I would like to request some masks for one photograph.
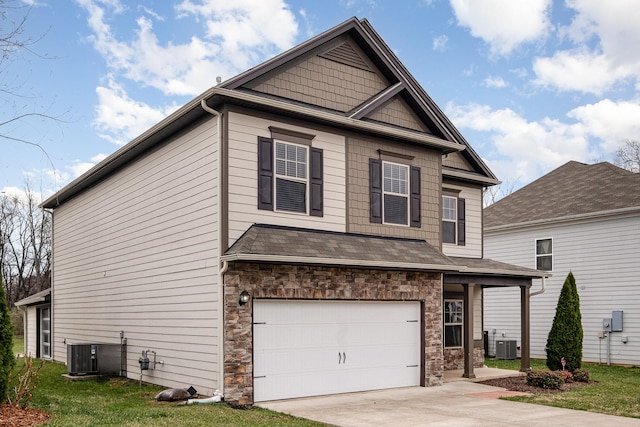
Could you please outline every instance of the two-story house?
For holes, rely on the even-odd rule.
[[[523,336],[527,334],[529,294],[532,278],[542,276],[542,272],[482,259],[482,188],[499,182],[365,19],[352,18],[288,51],[206,91],[45,201],[43,207],[53,210],[52,358],[64,362],[70,342],[126,342],[126,375],[169,387],[193,386],[201,393],[223,392],[227,401],[240,403],[405,386],[441,385],[445,369],[464,369],[464,376],[474,377],[474,367],[483,366],[482,289],[486,286],[516,286],[522,291]],[[147,349],[156,356],[155,369],[140,371],[137,358]]]

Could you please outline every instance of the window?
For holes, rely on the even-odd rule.
[[[443,243],[456,243],[457,206],[457,198],[453,197],[443,196],[442,201],[443,240]]]
[[[40,340],[40,357],[45,358],[51,358],[51,341],[50,308],[46,307],[40,310],[40,329],[41,335]]]
[[[541,270],[548,271],[552,271],[553,264],[552,261],[552,252],[553,254],[552,245],[552,239],[540,239],[536,240],[536,269]]]
[[[445,347],[462,347],[463,345],[462,337],[463,325],[463,300],[444,300],[444,336]]]
[[[446,195],[442,197],[442,243],[456,244],[461,246],[466,244],[466,202],[464,198]]]
[[[275,146],[276,186],[275,194],[276,210],[306,213],[307,209],[307,147],[276,141]]]
[[[421,189],[420,168],[412,166],[389,162],[378,159],[370,159],[369,181],[370,187],[370,222],[381,224],[404,225],[414,227],[421,227]]]
[[[383,209],[384,215],[383,222],[393,224],[408,225],[408,209],[409,199],[408,188],[409,180],[409,166],[383,162]]]
[[[283,212],[307,213],[312,216],[323,216],[323,150],[309,145],[290,143],[269,138],[258,137],[258,209]]]

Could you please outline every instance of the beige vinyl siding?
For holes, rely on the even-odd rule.
[[[229,132],[229,158],[228,165],[229,187],[229,246],[254,223],[264,223],[333,231],[346,231],[345,200],[345,150],[344,137],[316,130],[233,112],[228,114]],[[312,146],[323,150],[324,172],[324,217],[317,217],[295,213],[265,211],[257,209],[257,136],[271,137],[269,126],[273,126],[299,132],[315,135]]]
[[[26,322],[25,326],[24,349],[24,354],[28,356],[36,357],[37,353],[37,341],[39,337],[37,335],[38,328],[37,327],[37,308],[34,306],[26,307]]]
[[[637,365],[640,361],[640,288],[637,281],[640,276],[640,264],[637,257],[640,252],[640,217],[627,216],[576,222],[533,228],[522,229],[512,233],[502,232],[485,233],[485,257],[529,267],[535,268],[535,239],[553,238],[553,276],[546,281],[546,292],[531,299],[531,357],[545,358],[546,339],[552,323],[561,288],[570,270],[575,277],[580,299],[584,335],[583,346],[583,361],[606,363],[607,341],[598,339],[598,332],[602,330],[602,319],[611,317],[612,310],[624,310],[624,331],[611,333],[611,363]],[[501,338],[504,331],[507,338],[520,339],[519,289],[485,289],[485,329],[491,332],[495,327],[497,337]],[[540,281],[534,281],[532,291],[540,289]],[[628,343],[622,343],[622,337],[628,337]]]
[[[216,120],[210,119],[115,173],[106,180],[69,201],[54,211],[54,327],[54,356],[56,361],[66,362],[66,343],[98,342],[119,343],[119,331],[124,331],[128,346],[127,363],[128,377],[138,379],[140,373],[138,358],[143,350],[153,350],[164,363],[144,373],[142,380],[169,387],[192,385],[203,395],[223,387],[219,380],[218,336],[221,332],[222,319],[219,312],[218,267],[218,213]]]
[[[442,188],[449,189],[460,190],[458,197],[465,199],[466,215],[465,214],[466,236],[466,242],[464,246],[453,244],[442,243],[443,251],[446,255],[473,258],[482,258],[482,192],[481,188],[466,187],[462,186],[445,183]]]

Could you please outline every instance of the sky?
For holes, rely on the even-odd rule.
[[[230,0],[123,0],[6,0],[0,6],[0,36],[5,34],[27,15],[20,38],[27,46],[0,60],[0,192],[17,195],[28,184],[31,189],[47,197],[214,84],[217,76],[227,79],[353,17],[366,18],[401,61],[509,190],[515,190],[571,160],[587,163],[610,161],[625,141],[640,139],[640,0],[597,1],[593,0]]]

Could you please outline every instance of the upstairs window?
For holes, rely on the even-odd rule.
[[[540,239],[536,240],[536,269],[546,271],[552,271],[553,264],[552,260],[553,248],[552,239],[548,238],[549,239]]]
[[[275,198],[277,210],[305,213],[307,212],[307,147],[276,141],[275,146],[276,182]]]
[[[307,213],[311,216],[323,217],[323,195],[324,191],[323,176],[323,150],[310,145],[311,141],[306,145],[286,142],[258,136],[258,209],[282,212]]]
[[[419,167],[384,161],[379,159],[369,159],[370,221],[372,223],[421,227],[421,173]]]
[[[445,347],[463,347],[463,300],[444,300],[444,335]]]
[[[393,224],[408,225],[409,185],[409,166],[383,162],[383,195],[384,215],[383,222]]]
[[[442,243],[454,244],[462,246],[466,244],[466,202],[463,198],[446,195],[442,197]]]

